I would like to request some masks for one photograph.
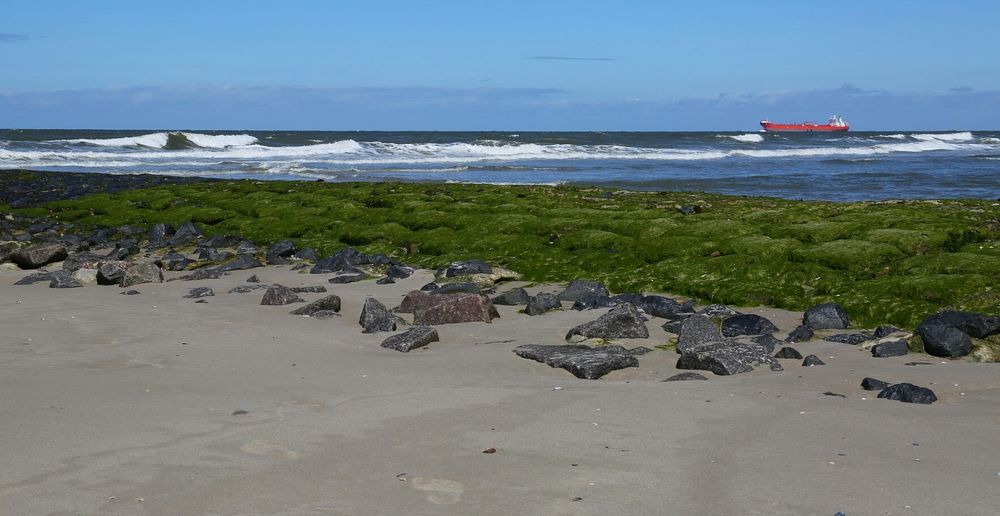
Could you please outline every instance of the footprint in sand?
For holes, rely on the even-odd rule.
[[[427,500],[431,503],[438,505],[445,505],[454,504],[460,501],[461,496],[464,491],[464,484],[457,481],[445,479],[427,479],[419,477],[414,477],[411,481],[413,486],[418,490],[427,492]]]
[[[293,460],[299,458],[300,454],[294,451],[288,449],[279,443],[274,441],[258,440],[252,440],[243,444],[239,449],[243,452],[256,455],[262,455],[279,459]]]

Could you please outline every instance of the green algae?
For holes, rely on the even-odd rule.
[[[811,202],[692,193],[612,191],[591,188],[441,184],[224,181],[158,187],[51,203],[39,211],[82,225],[145,225],[196,221],[207,234],[236,234],[264,244],[286,239],[328,254],[346,245],[389,254],[415,266],[436,267],[455,259],[483,258],[522,273],[526,281],[559,283],[583,276],[607,283],[613,291],[660,291],[695,298],[699,301],[744,305],[765,305],[798,310],[830,300],[843,304],[858,324],[865,326],[889,323],[911,327],[926,315],[944,308],[999,312],[1000,303],[995,286],[1000,283],[1000,204],[986,201],[917,201],[874,203]],[[684,215],[680,206],[698,206],[697,213]]]

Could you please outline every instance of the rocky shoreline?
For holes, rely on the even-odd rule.
[[[36,207],[49,202],[75,199],[86,195],[102,193],[110,194],[156,186],[190,184],[209,181],[214,179],[195,177],[175,177],[151,174],[120,174],[53,172],[22,170],[0,170],[0,205],[6,204],[14,208]]]

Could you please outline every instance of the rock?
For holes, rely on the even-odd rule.
[[[645,295],[640,298],[637,303],[633,303],[640,308],[646,313],[651,316],[674,320],[684,318],[693,314],[693,302],[681,303],[668,297],[655,295]]]
[[[246,240],[242,240],[236,247],[236,253],[239,254],[256,255],[261,253],[260,249],[251,241]]]
[[[811,308],[804,313],[803,320],[803,324],[815,330],[830,329],[847,329],[850,325],[850,320],[847,312],[840,305],[831,302],[817,305]]]
[[[885,389],[890,386],[890,384],[881,380],[875,379],[870,377],[866,377],[862,380],[861,385],[862,389],[869,391],[881,391]]]
[[[395,331],[398,325],[402,325],[406,322],[389,312],[385,306],[374,298],[368,297],[365,301],[359,320],[359,324],[363,327],[362,333],[373,333],[380,332]]]
[[[631,348],[627,350],[635,356],[641,356],[649,353],[653,351],[653,349],[643,346],[638,346],[640,347]]]
[[[163,247],[168,239],[176,232],[172,225],[165,223],[158,223],[151,228],[148,235],[148,239],[152,247]]]
[[[422,291],[410,291],[404,298],[399,306],[395,311],[398,313],[413,313],[417,310],[426,308],[432,306],[436,302],[438,298],[432,296],[432,295]]]
[[[72,278],[79,282],[82,285],[93,284],[97,282],[97,278],[98,272],[96,268],[79,268],[71,273]]]
[[[729,375],[753,371],[755,366],[766,365],[773,371],[779,371],[783,368],[774,358],[769,355],[764,347],[757,344],[727,341],[719,343],[711,343],[684,351],[677,362],[676,367],[680,369],[687,369],[708,370],[717,375]]]
[[[557,297],[561,301],[566,301],[573,302],[585,297],[594,295],[608,297],[609,293],[606,287],[600,283],[595,281],[580,279],[571,281],[566,289],[559,293]]]
[[[777,345],[782,342],[777,339],[771,334],[764,334],[762,335],[754,336],[750,338],[750,341],[754,343],[762,346],[766,349],[768,353],[772,353]]]
[[[649,334],[644,322],[634,305],[624,304],[615,307],[596,320],[576,326],[567,333],[566,339],[570,340],[577,336],[588,338],[614,339],[619,338],[648,338]]]
[[[96,269],[98,263],[104,260],[105,257],[90,253],[75,253],[69,255],[62,263],[62,269],[72,272],[82,268]]]
[[[124,260],[129,257],[138,254],[140,250],[138,244],[137,240],[130,238],[125,238],[117,241],[115,248],[105,257],[114,260]]]
[[[293,256],[296,250],[295,244],[289,240],[284,240],[272,245],[266,254],[266,260],[268,264],[277,265],[288,264],[291,260],[288,259]]]
[[[213,289],[209,287],[199,287],[190,289],[187,295],[183,296],[185,298],[190,298],[194,299],[206,297],[210,297],[215,296]]]
[[[126,269],[130,264],[128,262],[116,261],[105,261],[98,264],[97,284],[102,285],[120,285],[124,276]]]
[[[350,283],[359,282],[368,279],[368,275],[363,273],[355,274],[341,275],[328,279],[328,282],[332,284],[346,284]]]
[[[224,236],[216,235],[203,239],[197,244],[202,247],[233,248],[237,247],[245,241],[243,237],[230,235]],[[256,249],[252,254],[256,253]]]
[[[578,378],[585,379],[597,379],[612,371],[629,367],[638,367],[638,361],[628,350],[621,346],[613,345],[594,348],[582,345],[522,345],[512,350],[520,357],[544,363],[552,367],[565,369]]]
[[[331,310],[321,310],[311,313],[310,317],[317,319],[327,319],[336,317],[340,317],[340,314]]]
[[[444,271],[444,277],[466,276],[476,274],[493,274],[493,268],[486,262],[482,260],[453,261]]]
[[[167,241],[170,246],[180,246],[191,242],[202,236],[202,232],[191,222],[186,222],[176,229],[172,237]]]
[[[780,349],[774,356],[775,358],[786,359],[794,359],[796,360],[803,359],[803,357],[799,351],[791,347],[785,346]]]
[[[52,279],[53,272],[41,272],[37,273],[33,273],[23,277],[14,283],[14,285],[23,286],[45,281],[51,281]]]
[[[291,287],[291,290],[296,293],[326,293],[327,291],[326,287],[320,285],[317,286]]]
[[[397,281],[393,278],[386,276],[387,277],[380,278],[376,280],[376,284],[380,285],[393,284]]]
[[[445,296],[434,294],[435,301],[432,305],[414,310],[414,325],[430,325],[449,324],[467,322],[483,322],[490,323],[493,318],[499,317],[499,313],[488,298],[479,294],[464,294]]]
[[[163,274],[161,269],[154,263],[139,263],[130,266],[126,269],[119,284],[120,287],[125,288],[138,284],[147,283],[158,283],[163,282]]]
[[[802,366],[807,367],[812,366],[827,365],[815,355],[812,354],[805,357],[803,361]]]
[[[903,332],[904,331],[891,325],[881,325],[873,332],[873,336],[878,339],[884,338],[894,333]]]
[[[570,309],[578,311],[612,307],[617,304],[612,297],[596,294],[588,294],[576,300]]]
[[[920,333],[920,326],[947,326],[954,327],[974,338],[982,339],[1000,333],[1000,316],[989,316],[979,313],[955,311],[944,311],[928,317],[918,325],[917,333]]]
[[[947,311],[927,317],[918,325],[916,332],[922,339],[925,351],[929,354],[940,357],[959,357],[967,355],[971,352],[972,346],[971,337],[983,338],[1000,333],[1000,317],[980,314],[969,312]]]
[[[685,372],[676,374],[665,379],[663,382],[681,381],[702,380],[706,380],[708,378],[698,373],[689,372]]]
[[[492,302],[496,305],[513,306],[522,305],[526,305],[530,299],[530,296],[524,288],[515,288],[510,290],[492,298]]]
[[[742,313],[725,305],[717,304],[713,304],[707,306],[695,313],[705,315],[714,319],[724,319],[738,315]]]
[[[874,336],[864,333],[851,333],[847,334],[836,334],[823,339],[827,341],[852,345],[856,345],[867,341],[874,340]]]
[[[665,331],[678,335],[680,334],[683,323],[683,320],[677,320],[675,321],[669,321],[665,323],[661,326]]]
[[[898,401],[906,403],[930,404],[938,400],[933,391],[927,388],[921,387],[908,383],[899,383],[888,387],[879,392],[877,397],[880,398]]]
[[[421,291],[428,292],[432,292],[436,291],[441,288],[440,287],[437,283],[432,282],[424,285],[420,288]]]
[[[339,312],[341,309],[341,298],[336,295],[329,295],[321,299],[310,303],[289,313],[296,315],[312,316],[317,312],[322,311]]]
[[[246,270],[265,266],[253,256],[249,254],[238,254],[235,259],[218,266],[213,270],[218,273],[220,277],[223,273],[239,270]]]
[[[480,287],[478,284],[471,282],[456,282],[454,283],[449,283],[442,285],[433,292],[436,294],[444,294],[467,293],[480,294]]]
[[[281,285],[277,284],[268,288],[259,305],[270,306],[277,306],[303,302],[305,301],[290,289]]]
[[[228,291],[229,294],[235,294],[233,293],[241,294],[248,293],[257,290],[271,288],[267,285],[254,284],[252,285],[241,285],[233,288]]]
[[[908,354],[908,342],[904,339],[903,339],[880,343],[874,346],[873,346],[871,350],[873,357],[887,357],[902,356]]]
[[[808,326],[803,324],[794,329],[786,338],[785,341],[789,343],[804,342],[813,338],[814,334],[813,329]]]
[[[260,279],[254,274],[253,274],[245,280],[248,283],[259,283]]]
[[[129,295],[129,296],[142,294],[137,290],[131,289],[129,290],[120,292],[121,295]]]
[[[680,329],[678,333],[677,350],[680,353],[709,344],[714,344],[723,342],[723,337],[718,327],[707,315],[697,314],[684,319],[680,324]]]
[[[319,260],[317,252],[312,248],[305,248],[295,252],[295,257],[300,260],[315,262]]]
[[[19,249],[10,254],[9,259],[23,269],[37,269],[45,265],[61,261],[67,258],[68,254],[66,247],[60,244],[54,243],[42,243]]]
[[[75,288],[82,287],[83,283],[75,278],[71,272],[66,270],[60,270],[51,273],[50,278],[49,288]]]
[[[734,337],[742,335],[755,335],[770,334],[779,330],[770,320],[755,314],[741,314],[726,318],[723,322],[721,330],[724,337]]]
[[[530,316],[536,316],[548,311],[561,308],[561,304],[557,297],[550,293],[542,292],[530,298],[525,310],[525,313]]]
[[[396,264],[395,263],[390,265],[386,272],[386,277],[393,279],[405,279],[410,277],[416,270],[412,267]]]
[[[416,326],[400,334],[390,336],[381,343],[381,347],[407,353],[413,349],[424,347],[433,342],[438,342],[439,338],[437,330],[428,326]]]
[[[165,270],[172,271],[180,271],[185,269],[194,261],[173,250],[171,251],[156,261],[155,263]]]
[[[338,272],[348,267],[371,264],[372,261],[370,256],[361,253],[351,246],[340,250],[329,257],[318,261],[309,272],[315,274]]]

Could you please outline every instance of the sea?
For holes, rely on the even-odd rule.
[[[794,133],[725,132],[433,132],[194,131],[12,130],[0,130],[0,168],[115,174],[151,174],[261,180],[388,181],[505,184],[585,185],[651,191],[690,191],[833,201],[966,198],[1000,200],[1000,131]]]

